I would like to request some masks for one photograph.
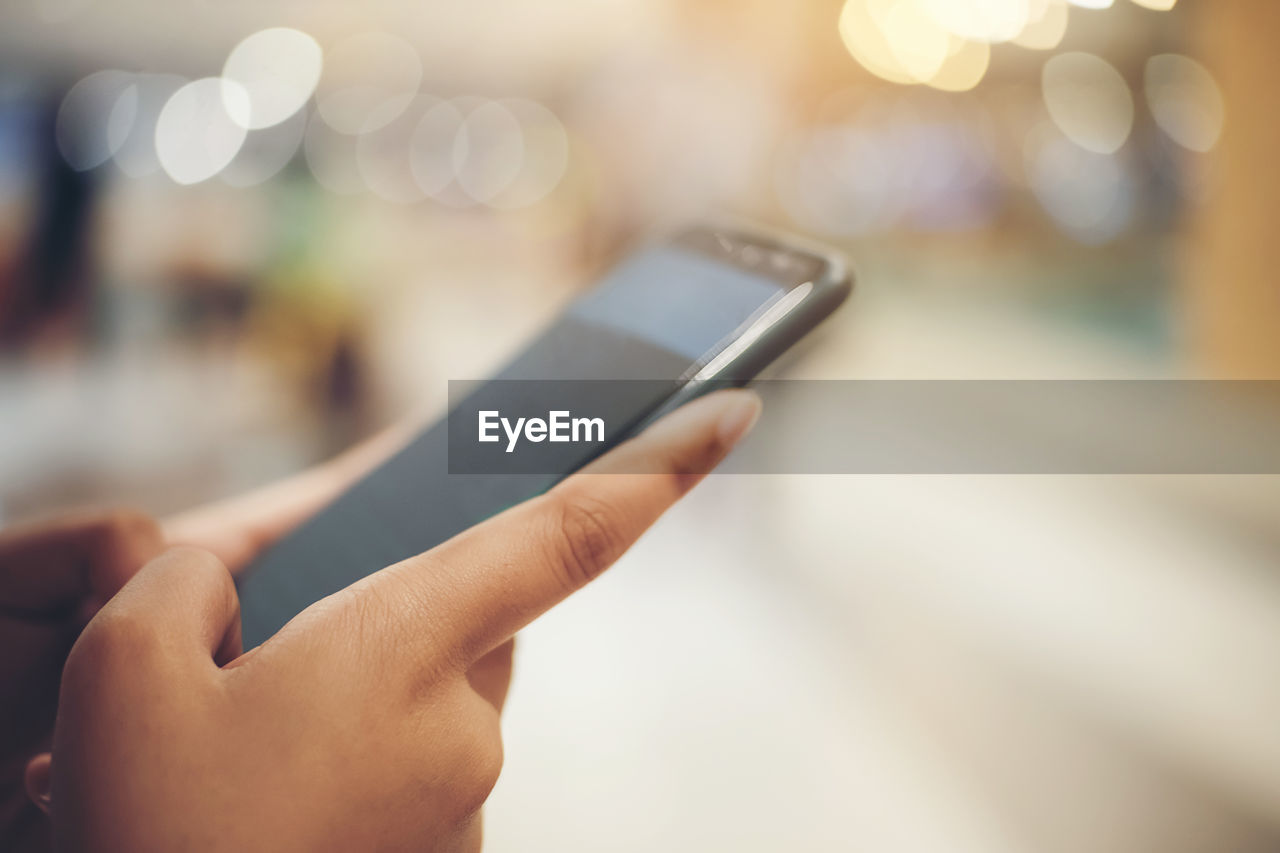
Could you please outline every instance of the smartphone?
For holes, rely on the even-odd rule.
[[[594,384],[615,383],[630,415],[630,428],[612,434],[607,443],[557,457],[558,470],[519,473],[451,474],[448,418],[426,429],[401,451],[260,556],[239,579],[244,649],[259,645],[310,604],[379,569],[429,549],[490,516],[538,494],[663,413],[717,387],[744,385],[828,316],[847,298],[853,284],[850,268],[836,252],[783,235],[739,228],[697,227],[635,252],[567,307],[564,312],[488,382],[478,385],[461,407],[493,395],[493,388],[525,380],[589,380]]]

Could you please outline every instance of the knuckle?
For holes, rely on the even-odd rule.
[[[557,540],[555,566],[567,591],[571,592],[585,585],[604,571],[620,554],[625,547],[618,532],[617,511],[610,505],[598,499],[580,493],[558,499],[556,506],[554,534]]]
[[[201,589],[206,594],[212,593],[222,596],[228,609],[239,613],[239,599],[231,574],[221,560],[209,551],[191,546],[176,546],[165,551],[161,558],[150,564],[149,571],[161,573],[163,584]]]
[[[209,551],[191,546],[175,546],[165,552],[165,559],[162,564],[168,573],[174,575],[180,574],[187,578],[196,577],[200,580],[231,589],[234,585],[229,572],[219,558]]]
[[[149,659],[159,648],[159,640],[153,628],[145,620],[130,612],[106,609],[100,612],[83,631],[74,645],[64,667],[64,677],[76,678],[88,672],[102,673],[137,666],[139,662]]]
[[[440,674],[453,667],[455,662],[446,651],[450,646],[433,614],[431,602],[417,586],[394,572],[367,577],[341,593],[336,608],[340,635],[349,639],[344,644],[358,659],[362,670],[380,683],[395,685],[403,694],[403,701],[412,706],[430,694]],[[403,644],[401,653],[393,655],[387,653],[389,643]]]

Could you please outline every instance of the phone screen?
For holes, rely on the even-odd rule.
[[[791,289],[814,278],[824,262],[821,258],[711,231],[693,231],[666,245],[645,249],[624,261],[591,290],[573,302],[559,319],[493,378],[501,380],[672,380],[672,385],[715,356],[743,327]],[[588,458],[566,458],[564,471],[557,474],[451,475],[448,471],[448,433],[444,422],[427,429],[402,451],[263,555],[239,581],[245,649],[258,645],[306,606],[374,571],[428,549],[505,508],[541,493]],[[655,410],[664,399],[633,401],[637,411]]]

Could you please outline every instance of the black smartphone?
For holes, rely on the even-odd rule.
[[[559,318],[494,377],[474,390],[472,400],[484,399],[487,389],[526,380],[618,383],[622,396],[644,396],[626,401],[633,423],[604,442],[558,458],[559,470],[503,474],[450,473],[448,418],[425,430],[405,448],[263,554],[239,580],[244,648],[256,647],[307,606],[381,568],[431,548],[483,519],[537,494],[662,413],[716,387],[745,384],[836,309],[853,286],[849,267],[836,252],[786,236],[736,228],[698,227],[636,252],[570,305]]]

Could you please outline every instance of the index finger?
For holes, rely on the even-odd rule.
[[[762,405],[752,391],[718,391],[682,407],[547,492],[471,528],[430,551],[375,573],[349,591],[359,595],[361,585],[390,607],[390,618],[377,632],[384,647],[415,661],[444,657],[464,667],[606,570],[668,509],[719,463],[754,424]]]

